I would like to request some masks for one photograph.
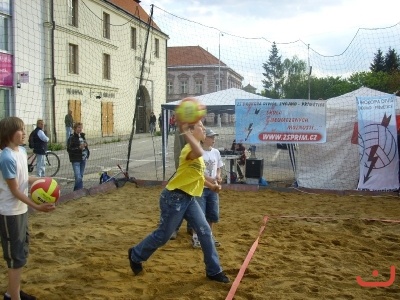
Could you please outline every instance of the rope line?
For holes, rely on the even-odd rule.
[[[263,224],[260,228],[259,233],[257,238],[250,249],[238,273],[234,281],[226,298],[226,300],[232,300],[235,294],[240,282],[243,277],[244,273],[248,266],[253,256],[258,245],[259,240],[266,226],[266,224],[268,220],[268,216],[264,216],[263,220]]]
[[[231,287],[225,300],[232,300],[248,266],[258,246],[260,237],[262,236],[268,220],[273,218],[278,219],[293,219],[302,220],[306,219],[321,220],[352,220],[356,219],[364,221],[380,222],[387,223],[400,224],[400,220],[390,219],[368,218],[352,218],[350,217],[340,218],[329,216],[307,216],[285,215],[275,215],[269,216],[265,215],[263,218],[263,223],[260,229],[257,237],[249,251]]]

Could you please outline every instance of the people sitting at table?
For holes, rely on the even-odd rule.
[[[236,140],[234,140],[232,144],[231,149],[239,155],[240,155],[239,159],[237,161],[237,172],[239,176],[239,180],[241,180],[244,178],[243,173],[241,169],[241,166],[244,166],[246,161],[246,157],[245,152],[246,148],[244,147],[242,143],[236,143]],[[232,168],[233,161],[231,161],[231,166]]]

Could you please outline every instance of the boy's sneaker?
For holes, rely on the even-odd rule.
[[[221,272],[217,274],[212,276],[208,275],[206,276],[211,280],[213,280],[219,282],[225,283],[229,283],[230,281],[228,277],[226,276],[224,272]]]
[[[216,240],[214,236],[212,237],[215,245],[215,247],[220,247],[221,246],[220,242]]]
[[[177,237],[178,231],[174,231],[171,236],[170,239],[171,240],[175,240]]]
[[[198,237],[192,237],[192,247],[195,248],[201,248],[201,245],[198,239]]]
[[[143,268],[141,263],[137,263],[132,261],[131,256],[132,249],[131,247],[128,251],[128,257],[130,264],[130,266],[134,274],[137,275],[142,272]]]
[[[28,294],[24,292],[21,289],[20,294],[20,299],[23,300],[36,300],[36,297]],[[4,300],[11,300],[11,297],[5,294],[4,295]]]

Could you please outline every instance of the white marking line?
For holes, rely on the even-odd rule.
[[[273,155],[272,161],[275,161],[278,157],[281,150],[282,149],[278,149],[274,156]]]

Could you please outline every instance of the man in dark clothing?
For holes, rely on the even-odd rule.
[[[72,114],[72,110],[68,110],[68,114],[65,116],[65,120],[66,136],[66,145],[68,141],[68,139],[72,133],[72,129],[74,121],[73,118]]]
[[[151,112],[150,117],[149,123],[150,133],[153,134],[155,133],[156,127],[157,118],[156,117],[154,114],[154,112]]]
[[[48,148],[48,143],[49,139],[44,132],[44,122],[42,119],[38,119],[40,120],[37,120],[37,126],[34,131],[33,140],[34,146],[33,151],[36,155],[37,166],[37,176],[40,177],[45,177],[45,155]]]

